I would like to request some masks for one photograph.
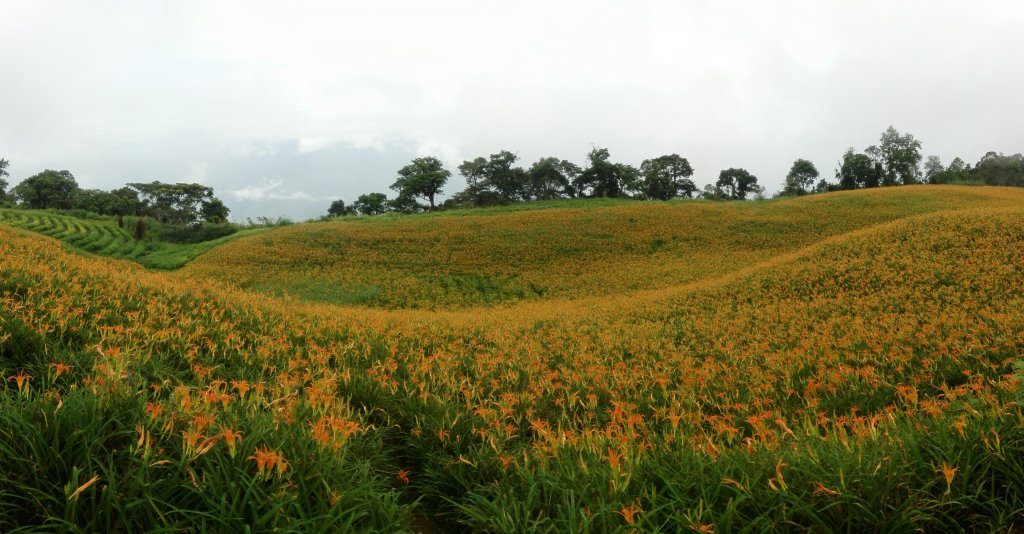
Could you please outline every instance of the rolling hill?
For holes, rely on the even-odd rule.
[[[0,372],[8,378],[0,406],[0,531],[32,525],[67,530],[213,529],[491,531],[723,531],[786,528],[814,530],[1012,530],[1024,522],[1024,202],[1024,190],[991,188],[911,187],[750,204],[574,203],[527,209],[301,225],[233,241],[209,251],[178,272],[156,273],[123,261],[69,254],[52,239],[0,226]],[[452,273],[498,279],[502,287],[450,284],[451,297],[425,290]],[[354,298],[344,283],[377,287],[374,298]],[[524,282],[544,283],[541,292],[506,291]],[[416,275],[431,270],[426,286]]]
[[[320,302],[390,308],[466,308],[535,300],[575,298],[596,294],[607,296],[670,287],[719,276],[847,232],[914,215],[975,206],[1020,205],[1024,197],[1018,189],[925,186],[921,187],[839,193],[763,203],[669,202],[561,202],[520,210],[472,210],[415,217],[381,218],[298,225],[220,246],[187,265],[183,274],[224,280],[243,288]]]

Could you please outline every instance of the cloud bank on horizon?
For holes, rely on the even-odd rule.
[[[1018,102],[1023,41],[1016,36],[1024,5],[1014,1],[795,1],[780,4],[754,1],[436,1],[387,0],[376,2],[302,1],[61,2],[0,0],[5,21],[0,40],[0,156],[11,161],[12,183],[47,168],[72,170],[82,187],[114,188],[130,181],[196,181],[213,187],[238,219],[260,215],[306,218],[324,214],[331,200],[389,188],[399,167],[421,154],[437,156],[454,172],[461,161],[507,149],[519,154],[524,166],[546,155],[582,162],[592,145],[608,147],[614,160],[638,165],[643,159],[676,152],[690,159],[698,185],[713,182],[722,168],[745,167],[774,192],[795,158],[811,159],[827,177],[846,147],[865,148],[890,124],[922,140],[925,153],[975,162],[987,151],[1020,152],[1024,131],[1024,109]],[[452,194],[464,185],[456,175],[445,190]]]

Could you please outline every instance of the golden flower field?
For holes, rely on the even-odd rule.
[[[0,225],[0,412],[0,530],[92,531],[101,530],[617,532],[782,530],[1013,531],[1024,526],[1024,189],[920,185],[752,203],[576,201],[521,209],[498,209],[296,225],[221,244],[177,271],[157,274],[127,261],[77,255],[50,238]]]

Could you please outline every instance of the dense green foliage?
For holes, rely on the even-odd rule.
[[[789,195],[799,195],[809,193],[815,181],[819,176],[819,173],[813,163],[804,159],[797,159],[793,164],[789,172],[786,177],[782,194]]]
[[[8,165],[9,167],[9,162],[5,159],[0,158],[0,206],[6,199],[6,189],[9,184],[4,178],[5,176],[9,176],[9,172],[7,170]]]
[[[415,158],[411,163],[398,170],[398,179],[391,185],[392,189],[398,192],[398,197],[394,204],[397,210],[407,212],[416,211],[420,209],[414,198],[418,197],[428,199],[430,209],[435,208],[435,197],[440,193],[451,174],[437,158],[431,157]]]
[[[212,188],[194,183],[179,183],[169,184],[155,181],[150,183],[129,183],[128,187],[138,192],[139,197],[142,201],[140,212],[163,223],[183,226],[196,225],[200,220],[211,223],[225,223],[230,210],[219,199],[214,197]]]
[[[45,209],[49,208],[64,209],[71,209],[74,205],[74,200],[79,190],[79,186],[71,173],[65,170],[61,171],[46,170],[40,173],[27,178],[12,189],[14,196],[25,206],[32,209]]]

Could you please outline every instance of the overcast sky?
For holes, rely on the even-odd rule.
[[[543,155],[582,162],[593,145],[609,148],[613,160],[638,165],[644,159],[674,152],[690,159],[698,186],[715,181],[721,169],[743,166],[774,193],[795,158],[810,158],[829,179],[846,147],[867,148],[890,124],[922,141],[924,154],[975,162],[987,151],[1024,152],[1024,37],[1024,2],[1016,1],[561,1],[142,1],[0,1],[0,158],[10,159],[11,184],[45,169],[70,169],[82,187],[112,189],[131,181],[196,181],[213,187],[238,220],[263,215],[304,219],[324,214],[332,198],[350,201],[365,192],[387,192],[397,169],[416,156],[437,155],[455,175],[444,191],[453,194],[465,185],[456,168],[464,160],[505,149],[518,153],[525,167]]]

